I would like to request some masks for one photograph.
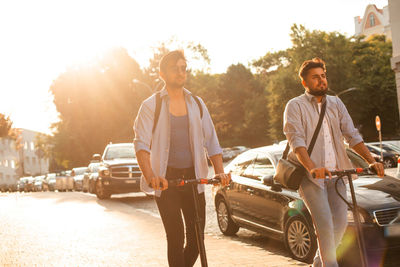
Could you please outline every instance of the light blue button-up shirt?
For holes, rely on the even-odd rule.
[[[161,103],[161,107],[159,119],[156,127],[154,133],[152,133],[156,103],[156,98],[155,94],[144,100],[140,108],[134,124],[134,134],[135,132],[134,144],[136,152],[144,150],[150,153],[151,166],[155,175],[165,177],[167,168],[170,145],[170,131],[169,98],[167,90],[164,88],[160,93]],[[222,153],[211,117],[203,101],[199,97],[203,112],[203,117],[201,118],[199,107],[189,90],[184,89],[184,95],[186,104],[189,123],[189,132],[190,144],[196,176],[197,179],[206,178],[208,174],[207,153],[209,157]],[[148,185],[143,175],[141,178],[141,190],[148,193],[155,192]],[[199,185],[197,190],[201,193],[204,192],[204,185]],[[161,191],[156,189],[155,195],[160,197]]]
[[[288,156],[292,161],[298,161],[294,152],[297,147],[303,147],[308,148],[317,125],[319,118],[319,113],[318,104],[316,98],[307,92],[290,100],[287,104],[284,113],[284,125],[283,130],[291,147],[291,151]],[[352,147],[364,141],[358,131],[354,126],[353,122],[343,102],[336,96],[327,96],[322,100],[327,102],[325,116],[329,129],[330,134],[332,138],[334,151],[338,169],[351,169],[352,165],[347,155],[344,143],[345,140],[351,148]],[[321,129],[310,157],[316,167],[325,167],[325,147],[323,129]],[[320,186],[317,180],[308,175],[308,178],[314,183]]]

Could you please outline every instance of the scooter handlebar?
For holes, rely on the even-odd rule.
[[[376,170],[372,167],[369,167],[365,168],[358,168],[343,170],[339,170],[331,171],[331,173],[332,175],[343,176],[354,174],[376,174]],[[315,173],[313,173],[313,178],[315,178]]]
[[[214,185],[222,183],[221,182],[221,180],[219,176],[216,176],[210,179],[203,178],[199,179],[192,179],[188,180],[180,179],[174,179],[168,180],[168,186],[177,187],[179,187],[191,184],[210,184]],[[160,184],[160,187],[162,187],[162,184]],[[151,184],[148,186],[152,187]]]

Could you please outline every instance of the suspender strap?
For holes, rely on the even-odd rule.
[[[161,107],[161,99],[160,92],[159,90],[156,94],[156,104],[154,116],[154,121],[152,131],[153,134],[157,125],[160,113]]]
[[[326,105],[327,101],[325,99],[325,101],[322,105],[318,123],[315,130],[311,141],[307,151],[309,156],[311,156],[316,140],[322,124],[323,119],[326,109]],[[289,142],[288,142],[286,147],[282,156],[283,159],[286,159],[289,151],[290,145],[289,147]]]
[[[194,95],[192,95],[192,96],[196,102],[199,108],[200,112],[200,118],[204,117],[203,116],[203,111],[202,106],[198,97]]]

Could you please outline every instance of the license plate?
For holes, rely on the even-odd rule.
[[[131,184],[135,184],[136,182],[136,180],[126,180],[125,183]]]
[[[384,231],[385,236],[388,237],[393,237],[400,236],[400,224],[395,224],[397,225],[391,225],[385,226]]]

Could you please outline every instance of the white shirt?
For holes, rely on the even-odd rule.
[[[328,169],[329,171],[336,170],[337,168],[337,162],[336,158],[335,153],[332,136],[330,131],[330,127],[327,121],[327,118],[324,116],[321,129],[323,134],[324,140],[324,144],[325,158],[324,167]],[[323,185],[324,181],[323,179],[319,179],[318,183],[322,185]],[[320,112],[322,104],[318,102],[318,107]]]

